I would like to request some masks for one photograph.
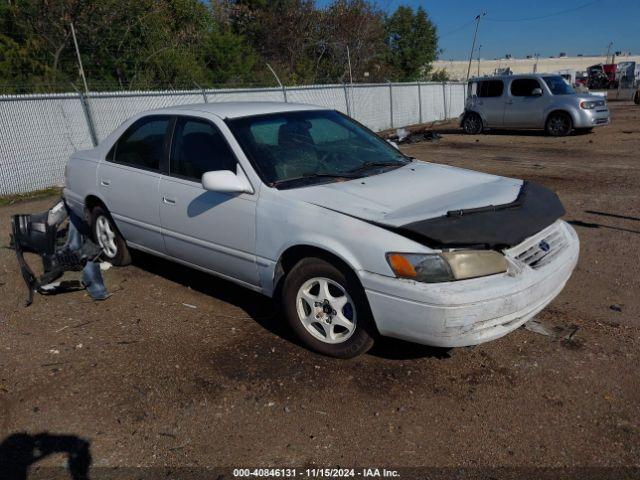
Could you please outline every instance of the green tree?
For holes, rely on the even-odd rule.
[[[437,29],[421,6],[414,12],[411,7],[401,6],[387,20],[387,42],[389,50],[389,62],[394,71],[394,75],[397,80],[408,81],[426,79],[431,68],[431,63],[435,60],[437,51]]]
[[[437,51],[436,30],[424,10],[401,6],[388,18],[371,0],[333,0],[322,9],[312,0],[118,0],[12,0],[0,2],[0,90],[14,92],[68,90],[81,85],[70,25],[74,24],[89,86],[92,90],[107,89],[192,88],[196,86],[231,85],[275,82],[265,63],[270,64],[286,84],[349,82],[351,73],[355,81],[413,80],[429,78],[431,66]]]
[[[346,82],[350,80],[349,71],[349,59],[351,66],[351,74],[356,82],[366,80],[370,81],[383,80],[388,75],[385,62],[385,34],[384,13],[371,3],[364,0],[336,0],[323,11],[322,27],[320,33],[320,41],[316,49],[317,76]],[[365,77],[366,72],[369,76]]]
[[[133,88],[193,88],[195,84],[206,85],[214,83],[251,80],[255,54],[244,38],[231,31],[221,20],[214,8],[196,0],[19,0],[0,3],[0,83],[5,91],[16,91],[16,83],[23,91],[52,90],[51,84],[57,85],[60,89],[69,90],[72,83],[80,85],[77,62],[71,35],[71,21],[75,27],[89,86],[94,89]]]
[[[431,81],[438,82],[442,82],[449,81],[450,79],[449,75],[446,69],[442,68],[442,69],[432,71],[429,77],[430,82]]]

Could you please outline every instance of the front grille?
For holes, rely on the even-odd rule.
[[[602,119],[596,119],[595,123],[598,124],[603,124],[608,122],[608,119],[604,118],[600,118]]]
[[[534,239],[525,241],[522,246],[515,247],[513,252],[516,260],[526,264],[534,269],[538,269],[549,263],[561,252],[567,247],[568,241],[564,229],[560,224],[556,224],[553,229],[542,236]]]

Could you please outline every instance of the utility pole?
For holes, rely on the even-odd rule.
[[[608,64],[609,57],[611,46],[612,48],[613,43],[612,41],[608,44],[606,58],[605,60],[605,64]]]
[[[346,46],[347,54],[348,65],[349,71],[349,73],[350,83],[352,87],[353,85],[352,68],[351,63],[349,46],[348,45]]]
[[[277,82],[282,90],[283,94],[284,102],[287,103],[287,100],[286,89],[284,86],[281,82],[278,76],[274,70],[269,63],[266,63],[266,65],[271,72],[274,76],[276,78]]]
[[[482,45],[479,45],[478,49],[477,66],[477,76],[480,77],[480,69],[481,55],[481,51]]]
[[[346,46],[348,65],[349,70],[350,88],[350,93],[349,97],[353,96],[353,83],[352,70],[350,54],[349,46],[348,45]],[[349,116],[353,116],[352,112],[352,108],[350,104],[352,101],[350,102],[348,97],[346,103],[346,104]]]
[[[538,66],[538,62],[540,54],[537,53],[533,56],[535,57],[535,61],[533,69],[533,73],[537,73]]]
[[[85,94],[89,94],[88,87],[85,75],[83,68],[81,57],[77,40],[74,27],[73,22],[70,22],[71,30],[74,44],[78,62],[79,68],[79,72],[82,78],[85,89]]]
[[[468,82],[469,79],[472,60],[473,54],[475,50],[475,47],[477,36],[479,26],[481,17],[485,16],[487,12],[483,12],[475,17],[476,22],[476,26],[473,39],[472,48],[470,54],[470,55],[467,74],[466,81]]]

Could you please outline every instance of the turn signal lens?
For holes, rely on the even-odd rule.
[[[399,277],[412,278],[417,277],[417,274],[412,264],[406,257],[401,254],[388,254],[387,258],[390,265],[393,270]]]
[[[427,283],[445,282],[454,280],[451,270],[444,258],[438,254],[416,254],[394,253],[387,253],[387,260],[392,270],[398,278],[405,278]]]

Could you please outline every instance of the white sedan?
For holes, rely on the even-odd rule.
[[[189,105],[145,112],[128,120],[95,148],[73,154],[67,167],[64,196],[71,209],[87,215],[105,257],[118,266],[130,262],[129,249],[139,249],[221,277],[280,300],[288,322],[305,345],[324,354],[346,359],[368,351],[379,334],[435,346],[450,347],[477,344],[501,337],[529,320],[561,291],[576,265],[580,245],[575,231],[560,219],[565,212],[556,194],[536,184],[410,159],[372,132],[339,112],[310,105],[248,102]]]

